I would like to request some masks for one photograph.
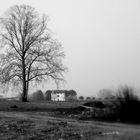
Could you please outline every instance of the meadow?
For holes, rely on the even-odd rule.
[[[1,140],[38,140],[140,140],[140,125],[125,124],[118,122],[108,122],[95,120],[91,120],[87,119],[83,120],[79,119],[81,114],[74,114],[73,109],[77,108],[85,103],[85,101],[69,102],[30,102],[24,103],[17,101],[0,101],[0,134]]]

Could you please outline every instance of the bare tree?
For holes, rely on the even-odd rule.
[[[29,85],[30,81],[39,81],[46,80],[49,78],[53,78],[56,82],[64,80],[63,74],[66,70],[66,67],[62,64],[62,60],[64,56],[63,50],[60,44],[50,36],[50,31],[47,26],[47,20],[48,18],[44,15],[40,17],[38,13],[30,6],[24,5],[16,6],[11,7],[0,20],[1,28],[0,39],[1,47],[0,64],[0,82],[3,84],[22,85],[22,98],[21,96],[22,101],[26,102],[28,93]]]

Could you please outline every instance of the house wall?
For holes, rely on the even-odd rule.
[[[65,101],[65,93],[51,93],[51,100],[54,101]]]

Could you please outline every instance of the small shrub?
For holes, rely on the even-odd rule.
[[[31,95],[30,100],[33,101],[44,101],[44,95],[42,91],[40,90],[39,90],[35,92]]]
[[[91,100],[91,97],[86,97],[86,100]]]
[[[80,95],[79,100],[84,100],[84,98],[85,97],[81,96]]]

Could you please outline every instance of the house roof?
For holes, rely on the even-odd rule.
[[[53,94],[61,93],[65,93],[67,91],[65,90],[51,90],[51,92],[55,93]]]
[[[65,93],[66,96],[70,96],[68,95],[74,96],[78,94],[73,90],[48,90],[47,89],[46,94],[51,94],[53,92],[55,94],[61,93]]]

